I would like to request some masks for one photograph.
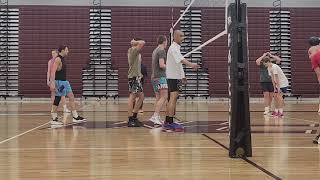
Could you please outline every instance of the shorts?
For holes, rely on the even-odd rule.
[[[260,83],[261,85],[263,93],[264,92],[274,92],[274,88],[272,82],[262,82]]]
[[[67,94],[72,93],[72,89],[70,84],[69,81],[57,80],[55,82],[56,87],[55,96],[67,96]]]
[[[134,78],[129,78],[128,80],[129,92],[132,93],[138,93],[143,92],[143,87],[140,77],[132,77]]]
[[[182,90],[182,81],[178,79],[167,79],[168,86],[168,90],[169,94],[171,92],[181,92]]]
[[[153,88],[154,92],[157,93],[162,89],[168,89],[168,83],[166,78],[164,77],[159,77],[161,78],[154,79],[151,81]]]
[[[280,89],[282,93],[287,93],[287,91],[288,87],[283,87],[281,88]]]

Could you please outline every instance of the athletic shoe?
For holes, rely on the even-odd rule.
[[[271,115],[275,117],[278,116],[278,115],[280,113],[273,111]]]
[[[128,123],[128,127],[142,127],[143,125],[143,123],[136,118],[129,118]]]
[[[317,135],[313,141],[313,144],[320,144],[320,137],[319,139],[320,135],[320,134],[318,135]]]
[[[71,113],[71,111],[67,108],[63,110],[65,111],[63,112],[67,113]]]
[[[50,123],[52,124],[50,125],[63,125],[64,123],[60,121],[58,121],[58,118],[53,119],[55,120],[52,119]]]
[[[178,132],[182,132],[184,131],[184,127],[182,125],[175,123],[166,123],[163,125],[163,129],[166,131]]]
[[[269,114],[269,111],[263,111],[265,112],[262,114],[267,115]]]
[[[73,117],[73,122],[76,123],[86,122],[88,120],[80,116],[76,117],[78,118]]]
[[[160,116],[153,116],[148,120],[154,123],[154,125],[161,125],[164,123],[160,121],[162,120],[161,119]]]
[[[284,117],[284,114],[279,112],[277,115],[277,116],[281,118]]]

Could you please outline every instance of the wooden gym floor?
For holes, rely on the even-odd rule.
[[[146,127],[138,128],[126,128],[127,117],[125,101],[114,101],[110,102],[102,101],[84,101],[78,105],[81,114],[90,120],[85,124],[72,124],[70,115],[60,115],[66,124],[63,128],[51,127],[49,123],[50,117],[48,113],[49,102],[0,102],[0,179],[7,180],[11,179],[54,180],[58,179],[77,180],[109,179],[124,180],[163,180],[167,179],[182,180],[214,180],[255,180],[266,179],[315,180],[320,179],[320,145],[311,144],[319,125],[318,104],[310,102],[288,102],[284,119],[277,119],[262,115],[263,103],[251,103],[251,113],[253,156],[246,160],[240,159],[229,159],[228,154],[228,115],[226,102],[180,102],[177,109],[177,118],[186,126],[186,133],[169,133],[161,132],[161,128],[152,128],[147,121],[151,114],[154,106],[150,103],[145,104],[143,114],[138,117],[146,123]]]

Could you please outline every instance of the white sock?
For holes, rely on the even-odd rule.
[[[279,112],[279,109],[277,109],[273,110],[277,113]]]
[[[57,117],[57,113],[53,113],[51,112],[52,119],[55,120]]]
[[[64,110],[67,110],[67,105],[63,105]]]
[[[269,107],[265,107],[265,112],[269,112]]]
[[[78,114],[76,110],[73,110],[72,113],[73,117],[76,118],[78,117]]]
[[[279,112],[282,113],[283,113],[283,108],[279,108]]]

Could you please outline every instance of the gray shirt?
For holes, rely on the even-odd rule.
[[[141,70],[141,55],[138,49],[136,48],[131,47],[128,51],[128,61],[129,67],[128,74],[128,78],[138,77],[142,77]]]
[[[271,75],[270,77],[268,71],[267,66],[266,68],[263,64],[261,65],[260,66],[260,82],[264,83],[265,82],[272,82]]]
[[[162,68],[160,68],[159,61],[160,59],[164,59],[166,64],[166,54],[165,50],[159,47],[158,47],[153,51],[152,56],[152,73],[151,78],[153,79],[155,78],[166,77],[166,70]]]

